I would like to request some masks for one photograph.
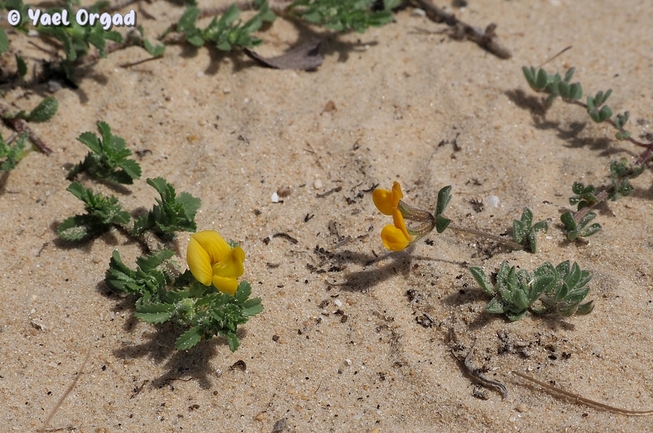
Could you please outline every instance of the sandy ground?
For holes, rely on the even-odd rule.
[[[615,111],[630,110],[634,135],[651,132],[653,56],[653,2],[581,0],[535,1],[472,0],[457,16],[476,26],[498,23],[498,34],[513,53],[512,60],[499,60],[472,43],[456,41],[438,32],[445,28],[407,10],[397,14],[395,24],[326,40],[323,47],[324,63],[315,73],[263,69],[241,54],[225,56],[208,49],[169,46],[163,59],[126,69],[118,65],[148,57],[138,47],[115,53],[85,71],[78,90],[58,90],[59,114],[36,129],[55,151],[50,157],[33,152],[1,182],[0,332],[0,431],[36,431],[79,372],[88,349],[91,354],[76,385],[51,422],[51,427],[87,432],[205,432],[273,432],[317,432],[648,431],[652,419],[613,414],[550,396],[510,374],[514,369],[603,403],[630,409],[653,409],[653,263],[653,178],[649,170],[633,182],[637,190],[631,197],[600,207],[602,232],[587,242],[567,243],[560,229],[559,215],[566,210],[573,181],[604,184],[609,161],[623,156],[633,161],[640,151],[630,144],[614,141],[610,127],[594,125],[580,108],[557,101],[543,118],[537,111],[540,99],[526,86],[520,67],[541,64],[568,45],[574,48],[546,66],[561,73],[573,65],[586,93],[613,88],[610,104]],[[179,329],[139,323],[128,303],[109,292],[102,283],[112,250],[118,249],[130,266],[141,251],[117,231],[78,247],[59,243],[54,229],[64,218],[82,211],[81,203],[66,191],[65,173],[87,153],[75,137],[104,120],[136,151],[148,150],[140,161],[145,177],[165,176],[176,188],[202,198],[198,228],[216,230],[241,244],[247,254],[245,274],[266,310],[243,327],[240,350],[232,354],[221,338],[181,353],[172,348]],[[576,261],[594,274],[589,297],[596,303],[593,314],[558,321],[529,317],[513,324],[484,314],[485,298],[466,268],[479,265],[491,273],[505,260],[531,270],[543,262]],[[551,225],[536,254],[495,248],[493,243],[448,232],[366,267],[365,263],[384,252],[378,233],[389,220],[374,208],[369,190],[373,185],[389,188],[395,179],[402,183],[406,202],[432,210],[439,188],[452,184],[454,197],[446,214],[459,225],[505,234],[526,205]],[[262,55],[280,54],[309,32],[281,19],[263,34]],[[464,356],[476,341],[473,362],[510,390],[505,400],[494,390],[476,387],[451,354],[452,347]],[[179,18],[182,8],[163,2],[142,5],[156,20],[138,18],[152,37]],[[156,194],[142,179],[119,197],[126,209],[152,206]],[[46,88],[29,89],[7,88],[6,101],[26,110],[37,104]],[[291,193],[275,204],[270,195],[283,187]],[[177,240],[183,263],[188,233]],[[484,210],[476,213],[470,200],[484,200]],[[497,208],[487,205],[491,194],[501,199]],[[287,233],[299,242],[293,243],[275,233]],[[112,191],[86,180],[97,191]],[[242,359],[247,369],[230,368]],[[323,112],[330,100],[337,109]]]

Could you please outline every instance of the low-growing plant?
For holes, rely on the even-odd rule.
[[[14,169],[22,158],[24,157],[26,153],[25,142],[27,137],[27,133],[21,133],[16,139],[13,145],[7,142],[0,136],[0,171],[4,171],[6,172]]]
[[[175,29],[184,35],[185,39],[194,46],[200,47],[212,42],[219,50],[229,51],[235,48],[249,48],[259,45],[263,40],[251,35],[260,29],[264,22],[271,22],[276,19],[276,15],[270,11],[267,1],[259,1],[255,3],[259,12],[243,24],[239,18],[241,11],[234,3],[218,20],[217,14],[205,29],[201,29],[196,26],[196,22],[200,16],[200,9],[194,5],[188,7],[177,24]]]
[[[391,190],[378,188],[373,191],[373,200],[376,206],[382,213],[393,217],[393,225],[387,225],[382,229],[381,238],[386,249],[393,251],[400,251],[415,243],[434,229],[440,234],[448,228],[455,231],[463,232],[485,237],[503,244],[514,249],[522,249],[526,246],[530,248],[533,253],[537,250],[536,233],[547,230],[547,222],[541,221],[532,225],[533,214],[528,208],[524,209],[521,220],[515,220],[513,224],[513,241],[488,233],[473,229],[451,224],[451,220],[444,216],[444,212],[451,199],[451,185],[439,189],[435,213],[416,208],[403,201],[403,194],[399,182],[394,182]],[[408,226],[405,221],[413,222],[417,225]]]
[[[175,252],[165,246],[179,231],[196,232],[195,217],[202,201],[185,192],[177,195],[175,189],[162,177],[146,180],[160,195],[151,211],[139,217],[130,228],[131,215],[123,210],[117,198],[94,193],[75,181],[67,189],[84,203],[86,213],[68,218],[59,225],[58,234],[62,239],[79,242],[98,236],[116,227],[132,239],[141,243],[147,253],[136,260],[137,269],[133,270],[124,264],[118,251],[114,250],[105,279],[107,286],[116,292],[135,296],[135,316],[146,322],[156,324],[172,321],[186,330],[175,342],[179,350],[189,349],[202,340],[217,336],[225,337],[231,350],[235,351],[239,345],[237,329],[251,317],[262,311],[261,299],[251,297],[251,285],[245,281],[237,282],[244,272],[245,253],[237,244],[227,242],[215,231],[205,231],[191,235],[187,256],[189,270],[182,273],[173,258]],[[100,179],[131,182],[136,172],[140,177],[140,165],[125,158],[131,154],[122,138],[113,135],[108,124],[99,121],[100,138],[87,131],[78,139],[92,150],[83,163],[72,169],[73,175],[83,170],[88,171]],[[164,241],[151,248],[145,238],[150,232]]]
[[[107,197],[101,194],[95,194],[89,189],[84,187],[78,182],[74,182],[66,189],[72,194],[84,203],[85,214],[72,216],[66,219],[58,226],[58,235],[64,240],[77,242],[98,236],[110,230],[112,226],[122,226],[127,225],[130,221],[130,214],[123,210],[117,198],[113,196]]]
[[[647,143],[634,139],[631,132],[625,129],[630,113],[626,111],[613,117],[613,111],[606,103],[612,93],[611,89],[597,92],[594,96],[588,95],[585,103],[581,101],[583,90],[580,83],[571,83],[575,69],[571,67],[562,78],[559,73],[549,74],[543,68],[523,67],[523,73],[530,87],[537,92],[543,93],[547,95],[545,102],[548,107],[559,95],[563,101],[583,107],[594,122],[599,123],[608,123],[616,130],[615,138],[620,141],[627,141],[637,146],[646,148],[634,164],[629,164],[625,158],[610,162],[610,184],[598,189],[592,185],[585,185],[579,182],[575,182],[572,188],[574,194],[570,199],[570,205],[577,205],[577,212],[566,212],[561,216],[561,220],[567,230],[566,235],[572,241],[595,234],[601,229],[600,223],[592,223],[597,214],[590,210],[604,200],[616,200],[632,193],[634,189],[630,181],[641,174],[653,151],[653,142]]]
[[[154,179],[147,179],[147,183],[153,187],[160,193],[161,197],[149,212],[137,219],[133,227],[128,225],[131,220],[130,214],[123,210],[117,198],[113,196],[107,197],[101,194],[94,194],[90,189],[83,187],[79,182],[74,182],[67,190],[84,202],[86,214],[76,215],[65,220],[58,226],[58,234],[64,240],[77,242],[98,236],[108,231],[113,227],[121,228],[138,239],[149,231],[165,241],[173,240],[178,231],[194,232],[197,228],[194,219],[200,204],[200,200],[187,193],[183,193],[177,198],[174,188],[164,179],[159,177]]]
[[[50,96],[45,98],[32,110],[28,112],[22,110],[14,114],[4,113],[2,116],[3,120],[8,121],[20,119],[30,122],[39,123],[45,122],[51,119],[56,113],[58,109],[58,101],[53,97]]]
[[[352,1],[332,0],[296,0],[289,6],[288,10],[310,23],[317,24],[338,32],[356,31],[362,33],[369,27],[379,27],[385,25],[393,20],[392,10],[401,4],[401,0],[383,0],[381,10],[374,10],[375,0],[356,0]]]
[[[44,153],[49,154],[53,151],[45,145],[31,130],[27,124],[27,122],[41,123],[50,120],[56,113],[58,109],[58,101],[53,97],[46,97],[32,110],[28,112],[24,110],[14,113],[9,113],[7,109],[0,109],[0,117],[4,123],[13,128],[18,134],[15,138],[15,144],[13,145],[9,142],[5,142],[0,136],[0,159],[4,158],[0,170],[7,171],[12,170],[18,163],[31,149],[31,147],[27,147],[25,142],[28,140],[36,147]]]
[[[127,158],[133,154],[127,147],[124,139],[112,134],[111,129],[105,122],[97,122],[100,138],[91,132],[84,132],[77,139],[91,149],[82,162],[74,166],[67,175],[67,179],[72,179],[81,172],[85,172],[99,179],[122,184],[132,184],[134,179],[139,179],[142,173],[140,165],[132,159]]]
[[[513,220],[513,240],[517,243],[529,248],[532,253],[537,253],[537,233],[541,232],[546,233],[548,230],[548,223],[545,221],[540,221],[534,224],[532,223],[533,219],[532,211],[528,208],[524,208],[520,220]]]
[[[193,234],[187,255],[190,269],[179,276],[172,260],[174,252],[167,249],[137,259],[137,270],[132,270],[123,263],[118,252],[114,251],[105,280],[107,285],[116,291],[137,296],[135,316],[146,322],[156,324],[172,321],[187,329],[176,341],[175,346],[180,350],[190,349],[202,340],[218,335],[225,337],[231,350],[235,351],[240,346],[236,328],[248,321],[249,317],[259,314],[263,309],[260,298],[251,298],[251,285],[245,281],[237,283],[236,278],[243,274],[242,263],[245,257],[241,248],[234,244],[229,245],[216,232],[209,231]],[[211,274],[208,279],[201,282],[203,265],[208,267]],[[210,252],[202,250],[206,246]],[[202,253],[207,255],[198,258]]]
[[[145,231],[150,231],[165,240],[172,240],[175,233],[179,231],[194,232],[197,228],[194,220],[201,203],[200,199],[194,197],[188,193],[183,192],[177,197],[174,187],[168,183],[165,179],[159,177],[154,179],[147,179],[147,183],[158,191],[161,198],[156,200],[157,204],[154,205],[152,210],[142,216],[136,221],[132,232],[135,236],[142,235]]]
[[[142,36],[144,30],[139,26],[141,36],[137,38],[129,37],[127,42],[119,31],[104,29],[102,24],[98,21],[93,25],[80,25],[74,17],[79,7],[79,2],[74,0],[66,0],[63,7],[53,7],[43,10],[42,14],[50,15],[66,13],[69,21],[69,25],[42,25],[40,19],[38,25],[34,26],[28,14],[28,10],[31,6],[23,3],[23,0],[7,0],[0,3],[0,10],[10,11],[15,10],[20,12],[20,23],[12,23],[14,29],[21,33],[26,34],[31,31],[38,33],[43,39],[58,48],[63,48],[64,57],[49,59],[44,66],[44,70],[48,76],[63,76],[69,84],[76,86],[75,76],[75,67],[84,64],[84,60],[93,57],[93,61],[98,58],[106,58],[109,52],[135,45],[143,48],[154,57],[158,57],[163,54],[164,46],[153,44]],[[89,14],[100,13],[111,7],[110,2],[106,1],[99,1],[85,8]],[[24,77],[27,71],[27,65],[24,59],[16,53],[17,76]],[[9,49],[9,41],[4,30],[0,29],[0,53]],[[97,51],[97,56],[90,56],[91,47],[95,47]],[[110,47],[107,42],[115,42]]]
[[[589,271],[581,270],[578,264],[567,261],[561,263],[555,267],[550,263],[546,262],[531,273],[513,266],[511,268],[505,260],[501,265],[493,283],[480,267],[471,267],[470,272],[484,292],[492,297],[486,307],[485,311],[491,314],[504,314],[511,321],[519,320],[529,310],[535,314],[555,313],[564,316],[570,316],[574,314],[589,314],[593,308],[593,301],[581,304],[589,292],[588,284],[592,276]]]

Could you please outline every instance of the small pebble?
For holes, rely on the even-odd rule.
[[[60,90],[61,90],[62,86],[60,82],[53,80],[51,80],[47,82],[48,90],[50,93],[54,93]]]
[[[275,192],[271,194],[271,199],[272,203],[278,203],[279,201],[279,196],[277,192]]]
[[[426,16],[426,14],[424,10],[419,8],[415,8],[411,14],[411,16],[416,17],[422,17]]]
[[[317,189],[322,189],[323,187],[323,183],[321,179],[320,178],[316,178],[314,182],[314,188]]]
[[[343,303],[338,299],[334,299],[334,304],[338,307],[342,307]]]
[[[290,187],[285,186],[281,186],[277,191],[278,196],[284,198],[290,196],[291,192],[291,191]]]
[[[487,198],[487,204],[492,207],[498,207],[500,202],[500,200],[497,196],[493,195],[492,195]]]
[[[518,405],[517,404],[516,408],[515,408],[517,412],[524,413],[528,411],[528,406],[522,403]]]

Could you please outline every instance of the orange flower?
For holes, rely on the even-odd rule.
[[[413,236],[409,234],[405,224],[403,216],[399,208],[399,204],[403,196],[399,182],[394,181],[391,191],[383,189],[376,189],[373,193],[373,200],[376,206],[383,214],[392,215],[393,219],[394,225],[387,225],[382,229],[381,236],[385,248],[394,251],[400,251],[406,248],[413,240]]]
[[[392,215],[394,225],[387,225],[382,229],[381,236],[382,241],[386,249],[393,251],[400,251],[404,249],[421,237],[429,233],[435,226],[435,218],[428,212],[411,207],[402,201],[403,195],[400,184],[395,181],[392,186],[392,190],[378,189],[374,190],[373,195],[373,200],[376,206],[383,214]],[[404,218],[410,220],[422,223],[417,227],[411,230],[406,226]]]

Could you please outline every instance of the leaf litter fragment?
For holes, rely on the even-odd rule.
[[[323,39],[314,39],[290,49],[280,56],[267,58],[262,56],[251,50],[244,48],[244,51],[247,55],[265,66],[278,69],[313,70],[317,69],[322,63],[324,59],[319,51]]]

